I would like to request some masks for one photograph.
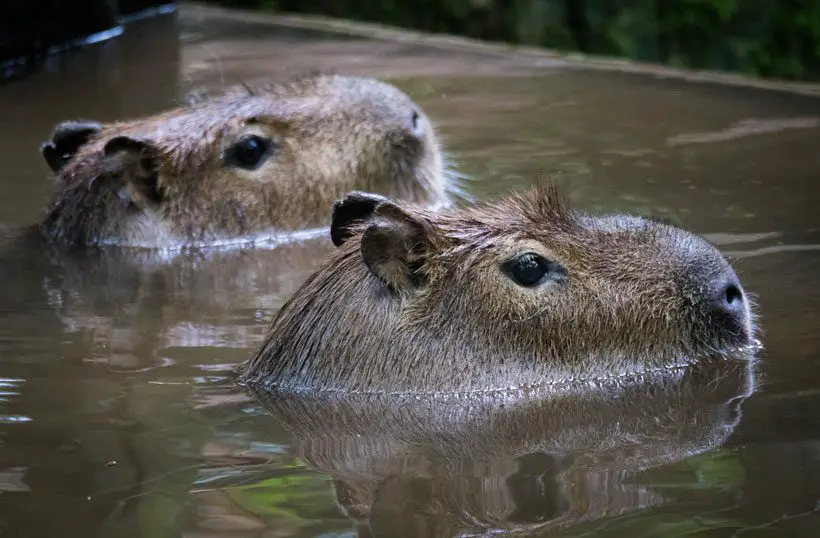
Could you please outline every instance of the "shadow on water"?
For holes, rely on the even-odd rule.
[[[820,334],[820,228],[817,223],[820,100],[812,97],[631,74],[585,71],[529,57],[427,47],[423,44],[317,34],[187,5],[177,15],[136,22],[119,38],[67,57],[62,65],[0,88],[4,125],[0,147],[6,169],[0,182],[0,361],[0,534],[33,536],[316,536],[323,532],[348,532],[354,522],[368,534],[444,535],[521,527],[529,532],[606,536],[682,536],[698,530],[709,536],[815,536],[820,495]],[[747,396],[751,369],[693,372],[665,382],[650,380],[631,388],[526,400],[389,404],[270,398],[261,407],[233,384],[232,370],[259,342],[274,312],[332,247],[327,237],[257,250],[192,251],[173,256],[134,250],[103,250],[72,255],[46,249],[17,232],[38,219],[52,187],[37,148],[58,121],[74,117],[107,121],[156,112],[184,101],[186,95],[250,79],[332,67],[339,72],[390,78],[428,111],[464,171],[478,177],[469,187],[480,199],[522,185],[548,173],[581,208],[664,213],[712,239],[735,260],[744,285],[757,295],[764,332],[759,387],[742,405],[742,420],[729,400]]]

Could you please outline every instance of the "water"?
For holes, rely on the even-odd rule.
[[[51,188],[37,148],[57,121],[74,117],[104,121],[154,112],[173,105],[190,93],[243,80],[320,68],[387,78],[411,94],[431,115],[462,170],[477,177],[468,187],[480,199],[550,175],[581,208],[663,213],[710,237],[735,259],[738,272],[759,303],[765,348],[758,363],[723,363],[698,371],[638,379],[624,387],[600,386],[539,396],[387,401],[268,399],[257,402],[232,384],[230,372],[259,342],[273,313],[331,246],[322,238],[258,251],[236,249],[162,257],[104,251],[65,259],[39,249],[2,250],[0,300],[0,536],[171,536],[202,537],[350,536],[447,536],[516,531],[529,536],[606,536],[811,537],[820,531],[820,333],[820,229],[815,212],[820,192],[820,99],[807,96],[565,67],[533,57],[427,48],[415,43],[375,42],[290,29],[186,6],[177,15],[134,23],[121,38],[53,62],[45,72],[0,88],[0,153],[7,168],[0,186],[0,220],[9,239],[17,228],[37,221]]]

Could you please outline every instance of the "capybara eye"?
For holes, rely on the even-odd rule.
[[[554,262],[552,262],[535,253],[525,253],[504,263],[502,267],[503,271],[514,281],[519,285],[523,287],[533,287],[542,283],[551,275],[563,274],[563,268]]]
[[[244,138],[239,141],[229,149],[226,155],[226,163],[251,170],[258,168],[264,162],[271,152],[273,145],[271,141],[256,135],[251,135]]]

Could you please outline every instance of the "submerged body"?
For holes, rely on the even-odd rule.
[[[50,141],[41,150],[57,179],[57,190],[40,228],[45,236],[58,243],[81,246],[104,244],[151,247],[199,245],[275,230],[296,230],[325,223],[331,202],[352,189],[366,189],[426,205],[447,205],[454,185],[445,170],[442,153],[434,129],[420,108],[396,87],[370,78],[318,75],[288,83],[253,89],[244,86],[192,105],[134,121],[101,125],[90,122],[65,122],[57,126]]]
[[[276,315],[266,341],[243,367],[242,376],[248,383],[299,389],[368,392],[420,392],[479,391],[582,380],[593,381],[689,364],[753,344],[754,328],[749,301],[732,268],[712,245],[690,232],[654,221],[623,215],[592,217],[573,211],[564,204],[553,190],[538,188],[522,196],[440,213],[366,193],[352,193],[336,204],[331,232],[338,249],[320,266]]]

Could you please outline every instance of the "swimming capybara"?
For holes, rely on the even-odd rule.
[[[537,187],[526,193],[442,213],[368,193],[354,192],[336,203],[330,233],[337,248],[283,306],[275,317],[265,342],[242,368],[243,379],[249,383],[300,389],[364,392],[462,392],[578,381],[591,382],[689,364],[754,345],[755,333],[750,302],[731,266],[711,244],[690,232],[656,221],[626,215],[592,216],[571,210],[552,187]]]
[[[365,189],[425,205],[447,205],[456,183],[446,169],[436,133],[426,115],[408,96],[390,84],[367,78],[315,74],[292,82],[253,88],[246,86],[232,88],[219,96],[146,118],[104,125],[88,121],[61,122],[54,130],[51,141],[42,146],[43,156],[56,177],[57,191],[39,228],[51,240],[75,246],[110,244],[150,247],[200,245],[277,230],[294,230],[326,222],[332,201],[353,189]]]

